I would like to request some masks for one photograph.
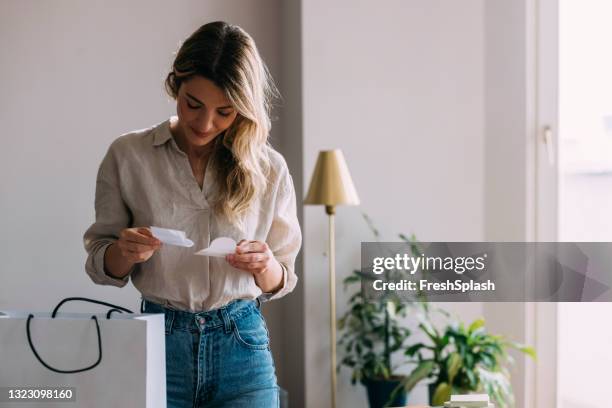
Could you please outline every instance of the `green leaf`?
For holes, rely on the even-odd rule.
[[[433,370],[435,366],[434,362],[430,360],[423,360],[411,373],[411,374],[402,380],[401,383],[405,390],[408,392],[412,390],[416,384],[428,376]]]
[[[468,332],[471,333],[478,329],[479,328],[484,326],[485,322],[486,321],[482,318],[480,318],[476,320],[469,326]]]
[[[387,312],[392,319],[395,318],[396,314],[396,306],[394,302],[389,301],[387,302],[386,303],[386,308]]]
[[[412,357],[415,353],[421,349],[426,347],[425,344],[421,343],[417,343],[407,348],[404,354]]]
[[[488,353],[482,353],[479,354],[482,364],[489,369],[494,370],[497,366],[498,363],[496,358]]]
[[[462,365],[462,358],[458,353],[454,352],[448,356],[446,363],[446,369],[448,374],[449,380],[449,384],[453,384],[454,379]]]
[[[360,276],[356,275],[350,275],[343,280],[344,285],[346,286],[352,283],[360,282],[361,278]]]
[[[490,371],[482,368],[478,368],[478,374],[482,387],[491,397],[496,407],[505,408],[514,406],[514,398],[508,374],[503,372],[494,371]]]
[[[378,230],[376,229],[372,220],[365,212],[362,212],[362,215],[368,226],[376,238],[377,242],[378,241],[380,237],[380,234]]]
[[[450,337],[447,332],[440,340],[438,344],[440,348],[444,348],[449,343]]]
[[[361,381],[363,374],[361,370],[355,370],[353,373],[352,379],[352,383],[353,385],[357,382]]]
[[[470,389],[476,389],[476,388],[478,385],[478,380],[476,375],[473,370],[469,369],[464,371],[468,379]]]
[[[381,363],[381,371],[385,379],[389,379],[391,375],[389,368],[385,365]]]
[[[419,324],[419,326],[434,343],[434,344],[438,344],[440,340],[440,336],[439,335],[433,326],[429,326],[424,323]]]
[[[474,355],[470,353],[469,353],[464,356],[465,364],[466,369],[472,369],[474,365]]]
[[[449,400],[451,395],[452,389],[450,385],[442,381],[436,388],[431,401],[432,405],[444,405],[445,402]]]
[[[535,360],[537,360],[537,357],[535,349],[531,347],[522,345],[515,345],[515,348],[520,351],[526,354],[527,354]]]
[[[362,272],[358,270],[355,270],[354,273],[360,277],[362,279],[373,281],[377,279],[377,275],[374,275]],[[361,292],[358,293],[361,294]]]
[[[394,388],[389,397],[387,401],[384,405],[383,408],[391,407],[391,405],[403,390],[402,384],[400,383]]]

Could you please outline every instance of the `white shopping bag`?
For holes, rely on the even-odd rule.
[[[0,311],[0,407],[52,406],[57,407],[97,407],[166,408],[165,344],[165,324],[163,314],[130,314],[114,309],[112,314],[57,313],[53,319],[52,313],[32,313],[20,311]],[[59,401],[60,390],[72,389],[72,400]],[[44,393],[23,391],[31,388],[57,391]],[[25,402],[14,398],[24,398],[29,396],[36,398]],[[64,399],[70,394],[62,393]],[[52,370],[66,371],[60,373]]]

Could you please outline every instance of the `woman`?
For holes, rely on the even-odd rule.
[[[177,101],[177,115],[155,126],[123,135],[112,143],[99,169],[95,198],[96,222],[85,232],[84,241],[87,252],[86,271],[95,283],[124,287],[130,276],[134,286],[142,293],[144,312],[164,313],[166,321],[166,361],[168,406],[261,407],[278,406],[278,390],[265,322],[259,310],[260,301],[279,298],[292,291],[296,284],[294,261],[301,245],[301,233],[297,219],[294,187],[285,161],[267,142],[270,129],[270,100],[275,94],[274,85],[251,37],[239,27],[220,21],[201,26],[181,46],[165,83],[167,91]],[[196,243],[192,248],[164,245],[152,235],[149,225],[182,230]],[[195,250],[208,247],[212,239],[223,236],[230,237],[238,242],[235,252],[225,258],[194,256]]]

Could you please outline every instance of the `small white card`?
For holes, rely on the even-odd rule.
[[[463,395],[451,395],[450,401],[445,403],[445,407],[456,408],[486,408],[494,406],[490,403],[488,394],[467,394]]]
[[[217,257],[225,257],[226,255],[235,253],[236,248],[237,244],[232,238],[224,237],[218,237],[211,242],[209,247],[196,252],[195,255]]]
[[[464,394],[460,395],[451,395],[450,403],[451,402],[486,402],[486,403],[490,402],[489,400],[489,396],[486,394]]]
[[[184,247],[188,248],[193,246],[194,242],[187,238],[185,232],[177,230],[163,228],[151,226],[150,228],[153,236],[165,244]]]

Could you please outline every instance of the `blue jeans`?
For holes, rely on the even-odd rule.
[[[194,313],[170,309],[144,299],[143,309],[145,313],[165,313],[166,347],[167,408],[228,407],[271,408],[279,406],[279,392],[266,324],[256,301],[239,299],[221,308],[205,312]]]

